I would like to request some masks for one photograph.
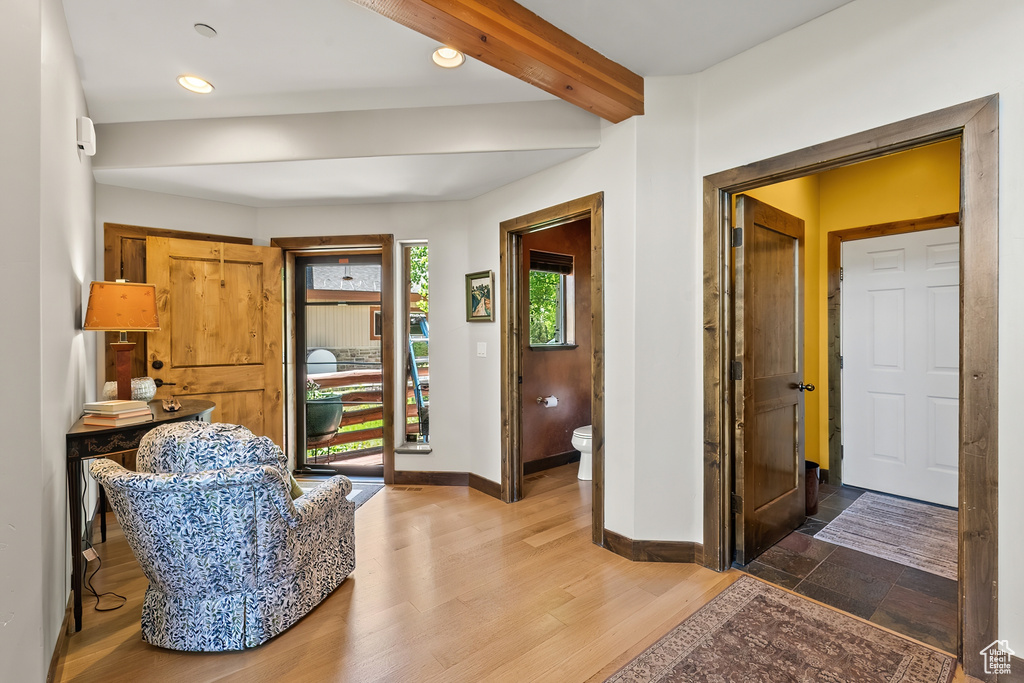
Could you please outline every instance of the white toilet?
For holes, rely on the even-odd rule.
[[[573,433],[571,442],[573,447],[581,453],[578,479],[588,481],[592,480],[592,424],[575,429]]]

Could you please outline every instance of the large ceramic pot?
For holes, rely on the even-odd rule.
[[[307,439],[314,439],[326,437],[337,432],[343,416],[343,405],[340,397],[330,397],[318,399],[306,399],[306,423]]]

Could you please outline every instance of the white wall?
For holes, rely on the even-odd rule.
[[[471,359],[467,340],[470,324],[465,321],[463,285],[465,273],[471,270],[467,253],[467,212],[463,203],[438,203],[317,207],[269,208],[259,210],[257,235],[260,242],[265,243],[276,237],[367,234],[394,234],[396,242],[426,239],[430,249],[430,410],[431,454],[396,454],[395,469],[418,471],[472,471],[466,424],[477,414],[472,405],[469,372],[475,356],[475,345]],[[396,345],[396,364],[404,359],[401,345]],[[396,263],[402,262],[396,245]],[[396,307],[400,295],[396,288]]]
[[[604,192],[605,352],[605,468],[606,474],[605,527],[628,537],[634,537],[635,399],[635,355],[634,318],[635,272],[636,163],[637,119],[632,119],[617,125],[604,124],[600,149],[484,195],[470,202],[469,262],[467,272],[488,269],[499,271],[499,225],[502,221],[597,192]],[[500,328],[498,322],[473,324],[466,341],[465,354],[470,357],[471,413],[465,423],[470,433],[471,471],[495,481],[500,481]],[[475,358],[476,342],[487,342],[488,358]],[[504,286],[496,276],[496,291]],[[496,319],[504,313],[496,309]]]
[[[1015,538],[1024,514],[1024,498],[1014,491],[1024,485],[1024,423],[1014,416],[1024,404],[1024,360],[1017,351],[1024,329],[1024,272],[1014,265],[1024,261],[1024,203],[1019,189],[1024,185],[1024,49],[1018,35],[1024,23],[1024,4],[1013,0],[858,0],[702,73],[699,83],[699,145],[696,176],[689,183],[697,191],[701,176],[995,93],[1000,94],[1000,395],[999,444],[1000,460],[999,637],[1024,644],[1024,545]],[[694,201],[684,222],[699,227],[702,207]],[[690,277],[695,284],[701,276],[698,269]],[[699,391],[700,376],[692,377]]]
[[[0,252],[0,291],[24,295],[0,298],[5,329],[0,337],[0,429],[4,435],[1,451],[5,471],[18,474],[19,484],[0,497],[0,659],[14,680],[43,680],[47,661],[46,645],[55,634],[43,633],[51,609],[43,609],[44,583],[43,568],[64,567],[63,558],[44,564],[42,507],[38,496],[43,487],[43,470],[39,458],[41,453],[40,376],[40,298],[36,290],[40,281],[40,236],[37,229],[40,219],[40,140],[41,76],[39,66],[41,39],[41,18],[38,0],[11,0],[0,9],[0,63],[23,67],[0,69],[0,91],[17,95],[0,97],[0,128],[19,133],[9,136],[0,163],[0,178],[4,248]],[[47,512],[51,517],[63,510],[61,506]],[[59,596],[47,596],[50,608]]]
[[[0,63],[19,65],[19,69],[4,69],[2,90],[18,95],[3,98],[0,115],[5,130],[14,131],[7,144],[0,171],[4,194],[4,248],[0,261],[0,285],[5,292],[22,295],[24,303],[2,314],[8,322],[0,342],[0,363],[4,369],[2,427],[7,471],[18,472],[18,482],[2,497],[3,523],[0,535],[0,653],[5,680],[44,680],[65,612],[69,589],[70,566],[66,494],[64,432],[77,417],[82,403],[91,397],[92,350],[96,343],[81,331],[83,284],[93,276],[92,176],[88,158],[80,159],[76,147],[76,118],[87,112],[60,0],[20,0],[5,4],[0,25]]]

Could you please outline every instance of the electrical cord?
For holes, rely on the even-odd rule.
[[[111,591],[105,592],[101,594],[96,591],[92,584],[92,580],[96,575],[102,566],[102,559],[97,555],[97,565],[94,571],[86,578],[84,585],[93,595],[96,599],[95,611],[105,612],[118,610],[125,605],[127,601],[126,597]],[[114,607],[102,608],[99,606],[101,597],[109,595],[118,598],[122,600],[121,604]],[[87,487],[83,481],[81,500],[83,519],[87,519],[87,508],[85,500]],[[79,542],[84,541],[88,549],[95,550],[91,538],[79,539]],[[83,480],[85,479],[84,467],[82,473]]]

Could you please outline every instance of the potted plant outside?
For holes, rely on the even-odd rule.
[[[343,406],[341,397],[321,390],[320,386],[312,380],[307,380],[306,387],[306,424],[307,440],[318,440],[337,433],[343,415]]]

